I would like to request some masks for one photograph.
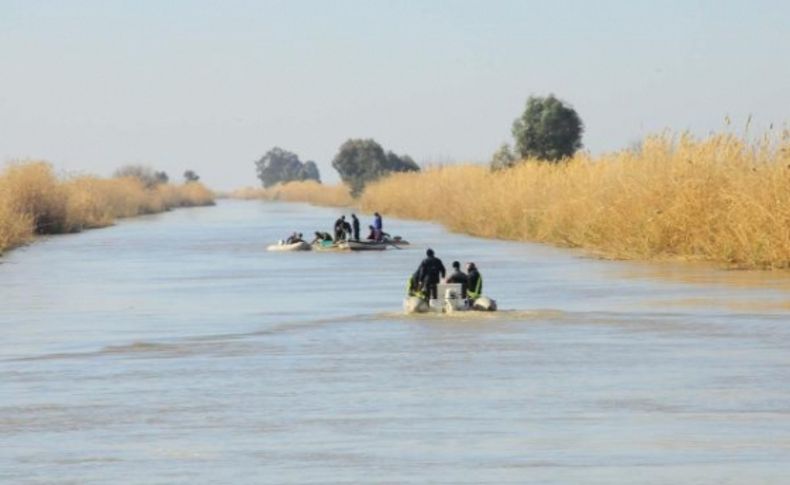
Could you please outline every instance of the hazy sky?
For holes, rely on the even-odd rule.
[[[195,169],[211,187],[228,188],[256,184],[253,162],[274,145],[318,162],[324,180],[338,180],[330,161],[346,138],[372,137],[394,152],[409,154],[419,162],[485,161],[503,141],[510,141],[510,128],[529,95],[552,93],[574,105],[585,123],[584,146],[594,153],[624,147],[648,134],[668,127],[702,134],[722,128],[726,114],[741,128],[751,113],[757,129],[790,120],[790,3],[785,1],[257,1],[66,1],[0,0],[0,160],[33,158],[50,160],[58,169],[108,175],[123,163],[145,163],[179,178],[184,169]]]

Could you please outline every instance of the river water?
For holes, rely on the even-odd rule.
[[[294,231],[328,230],[339,211],[296,204],[226,201],[213,208],[186,209],[123,221],[114,227],[47,239],[5,255],[0,262],[0,483],[788,483],[790,472],[790,273],[722,271],[708,266],[598,261],[571,250],[453,235],[433,224],[385,219],[385,229],[414,241],[410,248],[379,253],[268,253],[264,246]],[[405,281],[430,245],[445,262],[475,260],[484,276],[486,293],[500,301],[501,313],[409,317],[400,313]]]

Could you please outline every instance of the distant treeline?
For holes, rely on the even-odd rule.
[[[498,170],[511,167],[528,158],[554,162],[572,157],[582,145],[583,122],[574,109],[551,94],[547,97],[529,97],[523,114],[514,121],[512,131],[515,143],[515,153],[508,143],[502,145],[494,154],[490,163],[491,169]],[[344,184],[348,186],[353,197],[361,195],[367,184],[393,173],[421,171],[419,165],[408,155],[400,156],[391,151],[386,151],[374,139],[349,139],[341,145],[332,162]],[[302,162],[296,154],[275,146],[256,162],[257,175],[265,189],[280,184],[307,181],[321,182],[319,171],[314,161]]]
[[[386,151],[373,139],[348,139],[340,148],[332,163],[344,183],[350,187],[351,193],[355,196],[359,195],[367,183],[390,173],[412,171],[419,171],[419,166],[407,155],[399,156],[390,151]],[[314,181],[320,183],[319,171],[314,161],[301,162],[298,155],[275,146],[261,157],[256,163],[257,175],[265,189],[278,184],[285,184],[289,182]]]

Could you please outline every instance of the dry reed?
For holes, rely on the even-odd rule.
[[[362,209],[403,217],[439,221],[455,231],[487,237],[544,242],[587,249],[609,258],[642,259],[677,259],[715,261],[742,268],[790,268],[790,137],[786,131],[780,139],[765,137],[755,144],[731,135],[713,135],[700,141],[686,134],[677,138],[667,135],[647,138],[639,149],[622,151],[593,158],[584,153],[558,165],[532,160],[500,172],[490,172],[487,167],[470,165],[434,168],[420,173],[398,173],[368,186],[360,201]]]
[[[354,201],[347,186],[342,184],[334,185],[326,185],[313,181],[299,181],[280,184],[267,188],[254,188],[250,187],[239,189],[229,194],[230,198],[245,199],[277,200],[291,202],[305,202],[316,205],[343,207],[352,205]]]
[[[103,227],[112,224],[115,219],[143,214],[159,212],[175,207],[206,205],[213,204],[213,194],[202,184],[192,182],[177,186],[166,184],[148,190],[139,180],[132,178],[103,179],[85,176],[61,180],[56,177],[50,165],[44,162],[28,162],[10,165],[0,172],[0,252],[30,241],[35,234],[52,234],[77,231],[87,228]]]

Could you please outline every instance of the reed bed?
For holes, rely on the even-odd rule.
[[[214,203],[214,197],[211,191],[201,184],[193,182],[182,185],[163,184],[148,189],[136,178],[104,179],[88,176],[61,179],[56,176],[50,165],[44,162],[27,162],[10,165],[0,172],[0,252],[30,241],[37,234],[57,234],[110,225],[118,218],[160,212],[176,207],[210,205]]]
[[[297,181],[280,184],[267,188],[254,188],[250,187],[239,189],[229,194],[230,198],[244,199],[277,200],[291,202],[305,202],[316,205],[339,207],[346,207],[352,205],[354,201],[350,194],[349,188],[343,184],[333,185],[325,185],[311,180],[309,181]]]
[[[647,138],[639,149],[622,151],[597,157],[582,154],[558,164],[529,160],[505,171],[491,172],[487,167],[474,165],[437,167],[418,173],[397,173],[368,186],[360,200],[361,209],[402,217],[438,221],[452,230],[485,237],[545,242],[564,246],[585,248],[604,257],[622,259],[673,259],[713,261],[740,268],[790,268],[790,137],[786,131],[781,137],[765,137],[755,144],[725,133],[699,140],[687,135],[676,137],[669,134]]]

